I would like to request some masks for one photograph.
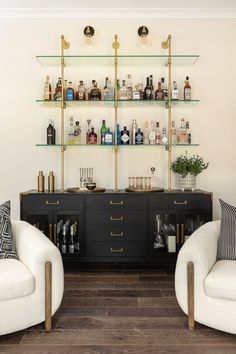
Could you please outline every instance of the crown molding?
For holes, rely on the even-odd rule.
[[[236,18],[236,8],[158,8],[95,8],[91,9],[87,8],[13,8],[2,8],[0,11],[0,18],[32,18],[45,19],[49,18],[60,19],[67,19],[65,18],[74,19],[156,19],[167,18],[204,19],[212,19],[217,18],[228,19],[232,19]]]

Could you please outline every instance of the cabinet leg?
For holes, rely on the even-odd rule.
[[[47,332],[51,331],[52,325],[52,266],[51,262],[46,262],[45,265],[45,331]]]
[[[190,331],[194,331],[195,327],[194,312],[194,265],[192,262],[188,262],[187,267],[187,280],[188,298],[188,328]]]

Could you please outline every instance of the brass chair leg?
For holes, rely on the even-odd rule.
[[[51,262],[46,262],[45,265],[45,331],[47,332],[51,331],[52,327],[52,266]]]
[[[187,267],[187,280],[188,298],[188,328],[190,331],[194,331],[195,327],[194,312],[194,265],[192,262],[188,262]]]

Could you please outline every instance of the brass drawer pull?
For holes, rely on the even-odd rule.
[[[49,202],[47,199],[46,204],[49,205],[59,205],[60,203],[60,201],[53,202]]]
[[[110,205],[123,205],[124,203],[124,201],[116,202],[110,201]]]
[[[110,220],[113,221],[123,221],[124,219],[124,217],[122,216],[119,218],[115,218],[111,216],[110,215]]]
[[[177,224],[176,225],[176,242],[178,245],[180,240],[179,238],[180,234],[179,236],[179,226],[181,225]]]
[[[115,237],[123,237],[124,235],[124,233],[123,232],[117,233],[110,232],[110,236]]]
[[[177,205],[186,205],[189,203],[185,200],[184,202],[178,202],[175,200],[174,199],[174,204]]]
[[[123,253],[124,251],[124,249],[122,248],[118,249],[110,248],[110,251],[114,253]]]

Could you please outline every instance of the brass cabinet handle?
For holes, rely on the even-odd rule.
[[[58,243],[57,242],[57,226],[58,225],[54,224],[54,244]]]
[[[174,199],[174,204],[177,205],[187,205],[188,203],[189,202],[185,200],[184,202],[178,202],[175,200]]]
[[[124,201],[116,202],[110,201],[110,205],[123,205],[124,203]]]
[[[49,237],[52,242],[52,224],[49,224]]]
[[[46,203],[48,205],[59,205],[60,203],[60,201],[52,202],[51,202],[47,200]]]
[[[184,243],[184,224],[181,224],[181,243]]]
[[[180,242],[179,237],[179,226],[181,225],[177,224],[176,225],[176,244],[179,244],[179,240]]]
[[[123,221],[124,219],[124,217],[122,216],[119,218],[115,218],[111,216],[110,215],[110,220],[113,221]]]
[[[110,248],[110,251],[114,253],[123,253],[124,251],[124,249],[122,248],[118,249]]]
[[[124,235],[124,233],[123,232],[117,233],[110,232],[110,236],[115,237],[123,237]]]

